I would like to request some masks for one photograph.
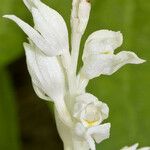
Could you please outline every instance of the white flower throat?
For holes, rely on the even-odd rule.
[[[81,115],[82,121],[81,119],[82,123],[86,126],[84,127],[90,127],[100,124],[102,120],[101,118],[101,114],[97,108],[95,107],[97,106],[91,105],[90,104],[82,111]]]

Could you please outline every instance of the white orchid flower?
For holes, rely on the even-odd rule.
[[[139,146],[138,142],[137,144],[135,144],[129,147],[127,146],[121,149],[122,150],[150,150],[150,147],[148,147],[138,148],[138,144]]]
[[[30,43],[24,43],[24,47],[25,51],[28,69],[30,74],[34,90],[41,99],[54,102],[55,110],[55,115],[57,127],[60,136],[63,141],[65,150],[96,150],[95,142],[99,143],[110,137],[110,123],[106,123],[102,124],[103,120],[107,119],[109,114],[109,109],[107,105],[91,94],[87,93],[85,89],[89,80],[102,74],[109,75],[115,72],[122,66],[128,63],[138,64],[144,62],[144,60],[140,59],[132,52],[121,52],[115,55],[114,50],[120,46],[123,40],[121,32],[115,32],[106,30],[102,30],[95,32],[91,35],[89,37],[86,42],[83,55],[83,60],[84,64],[78,75],[77,72],[77,67],[80,44],[81,39],[88,23],[91,7],[89,0],[73,0],[71,18],[71,28],[72,32],[71,39],[71,54],[69,49],[68,34],[67,28],[65,22],[59,13],[47,6],[39,0],[22,0],[32,14],[34,22],[34,27],[32,27],[14,15],[5,15],[4,17],[12,20],[17,23],[22,30],[27,34]]]
[[[73,116],[81,122],[82,122],[83,126],[86,127],[90,127],[98,125],[101,123],[102,123],[103,120],[108,118],[109,110],[108,106],[104,103],[103,103],[96,98],[96,97],[91,94],[87,93],[84,93],[84,94],[77,96],[75,101],[74,110]]]
[[[109,138],[110,128],[110,123],[101,124],[103,120],[108,118],[109,110],[108,106],[100,101],[94,96],[92,94],[86,93],[76,97],[74,108],[73,115],[76,119],[77,124],[76,125],[75,132],[79,137],[83,137],[88,142],[89,146],[92,150],[95,150],[95,147],[94,140],[98,143],[102,142],[105,139]]]
[[[123,37],[121,33],[108,30],[100,30],[91,34],[88,38],[85,44],[83,56],[83,60],[84,64],[81,70],[81,74],[87,78],[90,79],[97,77],[103,74],[104,75],[111,75],[124,65],[127,64],[139,64],[144,62],[144,60],[140,59],[135,53],[127,51],[123,51],[118,53],[119,54],[114,54],[114,50],[119,47],[120,47],[123,41]]]
[[[69,149],[82,150],[87,149],[95,150],[95,140],[98,144],[99,143],[108,138],[109,138],[110,134],[110,123],[101,124],[103,120],[107,119],[108,118],[109,110],[108,106],[100,101],[94,96],[92,94],[86,93],[76,97],[74,103],[74,108],[70,110],[73,117],[73,121],[74,127],[70,131],[62,122],[58,117],[58,114],[56,117],[58,130],[61,137],[62,137],[65,147],[69,147],[67,146],[70,145]]]

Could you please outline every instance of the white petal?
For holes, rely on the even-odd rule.
[[[91,34],[88,38],[85,44],[83,56],[83,62],[85,58],[86,57],[92,54],[98,54],[109,53],[113,53],[116,48],[120,47],[123,41],[123,37],[121,33],[120,32],[116,32],[108,30],[101,30],[97,31]]]
[[[99,101],[98,100],[95,96],[89,93],[85,93],[76,97],[76,103],[74,109],[74,117],[80,117],[78,115],[80,114],[83,109],[85,109],[85,108],[88,104],[93,103],[96,101],[100,102],[99,103],[103,104]]]
[[[145,62],[145,61],[139,58],[138,57],[135,53],[126,51],[122,51],[116,55],[112,54],[106,54],[92,55],[86,58],[84,62],[84,65],[81,71],[81,75],[82,73],[86,78],[91,79],[95,77],[97,77],[102,74],[105,75],[110,75],[117,71],[120,68],[126,64],[139,64]]]
[[[139,144],[137,143],[129,147],[127,146],[121,149],[122,150],[137,150],[137,148]]]
[[[44,100],[51,101],[50,97],[46,95],[46,94],[41,88],[37,86],[33,83],[32,82],[35,93],[39,96],[38,97]]]
[[[50,56],[53,56],[58,55],[62,53],[61,51],[55,51],[52,49],[50,49],[50,45],[38,32],[29,25],[17,17],[13,15],[6,15],[3,17],[8,18],[12,20],[18,24],[19,26],[29,37],[36,45],[38,48],[46,54]]]
[[[65,86],[64,81],[64,77],[62,69],[57,58],[55,57],[48,57],[41,52],[36,48],[28,44],[24,44],[25,51],[26,53],[28,69],[32,79],[33,83],[37,86],[41,88],[43,92],[47,94],[48,96],[54,100],[56,100],[63,97],[64,93]]]
[[[65,149],[66,148],[68,148],[72,149],[73,145],[72,136],[72,132],[70,128],[67,128],[69,127],[65,124],[64,123],[59,114],[57,110],[55,108],[55,117],[56,121],[57,129],[62,140],[64,144]]]
[[[57,22],[59,23],[58,25],[56,21],[55,20],[55,16],[51,16],[51,20],[49,20],[49,22],[41,15],[43,14],[40,14],[39,10],[35,8],[32,8],[32,12],[34,20],[35,26],[35,28],[39,31],[49,44],[50,45],[49,49],[52,49],[50,50],[55,51],[61,54],[62,53],[64,52],[62,51],[68,50],[68,37],[67,30],[59,30],[57,29],[62,29],[62,24],[61,22]]]
[[[94,140],[91,136],[87,134],[86,138],[88,145],[89,143],[90,150],[96,150],[96,148]]]
[[[91,135],[91,137],[93,137],[96,142],[99,143],[108,138],[109,138],[110,134],[110,123],[106,123],[106,124],[101,125],[89,128],[87,132],[87,134]]]
[[[35,8],[34,2],[33,4],[33,0],[23,0],[23,1],[27,8],[31,11],[34,6]],[[36,0],[39,1],[41,0]]]
[[[131,146],[127,146],[121,149],[122,150],[150,150],[150,147],[145,147],[137,149],[139,148],[137,148],[139,144],[137,143]]]
[[[108,104],[102,103],[101,107],[100,105],[102,114],[103,117],[103,120],[108,118],[109,114],[109,107],[106,105]]]
[[[79,24],[78,31],[82,33],[83,34],[87,26],[89,19],[91,8],[91,3],[86,0],[81,0],[79,5],[78,12]]]
[[[51,8],[46,5],[40,1],[34,0],[33,1],[33,2],[36,7],[37,8],[33,8],[32,11],[35,24],[36,27],[41,34],[49,41],[52,46],[53,44],[53,51],[59,50],[57,51],[61,51],[68,50],[69,49],[68,38],[68,33],[66,24],[64,20],[60,14],[58,12]],[[54,47],[53,43],[54,44],[56,45]]]
[[[150,150],[150,147],[144,147],[139,149],[137,150]]]
[[[64,94],[65,88],[64,75],[60,64],[57,58],[58,57],[49,57],[43,54],[39,49],[28,44],[24,44],[25,52],[26,52],[27,62],[28,69],[31,76],[32,81],[34,86],[34,88],[38,96],[43,99],[48,100],[53,100],[55,104],[55,106],[63,123],[67,125],[67,126],[71,126],[73,124],[72,123],[69,112],[67,110],[66,105],[64,101]],[[43,95],[46,94],[46,96]]]
[[[86,130],[86,129],[81,123],[77,123],[75,126],[75,134],[76,134],[81,137],[85,135],[84,134]]]

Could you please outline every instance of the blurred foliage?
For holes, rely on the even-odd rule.
[[[0,91],[0,149],[3,150],[19,150],[20,148],[20,143],[18,131],[19,130],[18,126],[17,122],[18,123],[17,119],[16,108],[14,92],[12,87],[11,82],[9,75],[7,71],[3,69],[0,69],[0,84],[1,82]]]
[[[150,1],[148,0],[92,0],[92,11],[88,27],[83,39],[81,48],[83,49],[84,42],[89,34],[96,30],[103,29],[120,30],[124,36],[124,42],[120,50],[122,49],[131,50],[137,53],[137,54],[148,61],[144,64],[140,65],[129,65],[124,67],[112,76],[104,76],[92,80],[88,87],[88,91],[93,93],[108,104],[110,108],[110,116],[108,121],[110,121],[112,125],[111,132],[111,138],[103,142],[97,146],[97,149],[108,150],[115,150],[120,148],[127,144],[130,145],[134,143],[139,142],[141,146],[150,145],[150,103],[149,99],[150,95],[149,91],[150,89],[150,50],[149,52],[150,44]],[[14,97],[10,79],[6,69],[9,64],[21,57],[23,53],[22,46],[22,42],[25,41],[25,37],[22,31],[13,23],[1,18],[0,21],[0,68],[1,66],[0,75],[1,84],[0,91],[0,149],[10,150],[18,150],[19,146],[17,118],[14,101]],[[30,23],[31,19],[31,16],[20,0],[0,0],[1,3],[0,8],[0,17],[4,14],[11,13],[15,14]],[[71,0],[45,0],[45,2],[62,14],[66,21],[70,32],[69,20],[71,9]],[[80,60],[80,66],[82,63],[80,58]]]

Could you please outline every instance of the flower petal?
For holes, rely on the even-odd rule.
[[[127,146],[121,149],[122,150],[137,150],[137,148],[139,144],[137,143],[129,147]]]
[[[49,57],[43,54],[39,49],[32,46],[28,44],[24,44],[25,51],[26,53],[28,69],[32,79],[32,82],[37,86],[41,88],[44,93],[54,100],[56,100],[62,98],[64,95],[65,84],[64,81],[64,75],[60,64],[57,58],[55,57]]]
[[[55,14],[51,15],[51,19],[47,21],[43,16],[38,9],[34,8],[32,8],[32,12],[35,25],[35,27],[42,35],[48,42],[50,46],[49,49],[59,52],[60,54],[67,50],[69,51],[68,44],[68,35],[67,30],[65,25],[63,29],[62,27],[63,23],[58,21],[55,18]],[[58,30],[61,29],[63,30]]]
[[[79,117],[79,115],[84,108],[85,110],[85,108],[88,104],[93,103],[96,101],[97,101],[101,104],[103,103],[99,101],[98,100],[95,96],[89,93],[85,93],[76,97],[76,103],[74,109],[74,117]]]
[[[139,149],[137,150],[150,150],[150,147],[144,147]]]
[[[110,75],[117,71],[120,68],[124,65],[127,64],[139,64],[145,62],[145,61],[139,58],[135,53],[126,51],[122,51],[116,55],[112,54],[106,54],[92,55],[88,57],[84,60],[84,65],[82,69],[81,70],[81,74],[83,74],[86,78],[91,79],[97,77],[102,74],[105,75]]]
[[[31,11],[34,6],[35,8],[34,2],[33,4],[33,0],[23,0],[23,1],[27,8]],[[41,0],[36,0],[39,1]]]
[[[109,107],[106,105],[108,104],[102,103],[102,105],[100,106],[103,118],[103,120],[108,118],[109,114]]]
[[[50,42],[51,47],[49,47],[53,49],[53,51],[60,51],[69,50],[68,37],[68,33],[66,24],[64,20],[60,14],[58,12],[51,8],[46,5],[40,1],[34,0],[33,1],[35,7],[32,8],[32,14],[33,16],[36,29],[42,34],[44,38]]]
[[[108,138],[109,138],[110,134],[110,123],[105,123],[105,124],[97,126],[92,127],[88,129],[87,133],[89,136],[90,134],[93,139],[94,137],[94,140],[98,143],[99,143]]]
[[[55,104],[55,106],[63,123],[67,125],[67,126],[71,126],[72,125],[72,121],[70,117],[70,115],[66,107],[65,100],[64,102],[65,87],[64,76],[62,68],[59,61],[58,61],[57,57],[49,57],[45,55],[36,47],[32,45],[25,43],[24,46],[26,54],[27,60],[27,64],[29,72],[31,76],[32,82],[34,86],[34,89],[38,96],[43,99],[47,100],[53,100]],[[46,94],[45,96],[43,95]]]
[[[38,32],[29,25],[17,17],[13,15],[5,15],[4,17],[12,20],[18,24],[20,28],[24,31],[35,44],[38,48],[46,54],[50,56],[53,56],[61,54],[63,52],[59,51],[60,52],[53,50],[55,49],[50,49],[51,46],[50,45]]]
[[[33,83],[32,82],[34,90],[38,97],[44,100],[51,101],[50,97],[46,95],[46,94],[41,88],[37,86]]]
[[[96,150],[96,148],[94,140],[91,136],[87,134],[86,138],[88,145],[89,143],[90,150]]]
[[[139,148],[137,148],[139,144],[137,143],[131,146],[126,146],[121,149],[122,150],[150,150],[150,147],[145,147],[137,149]]]
[[[121,33],[120,32],[116,32],[108,30],[100,30],[98,31],[97,31],[91,34],[88,38],[85,44],[83,56],[83,60],[87,57],[92,54],[98,54],[113,53],[116,48],[120,47],[123,41],[123,37]]]

